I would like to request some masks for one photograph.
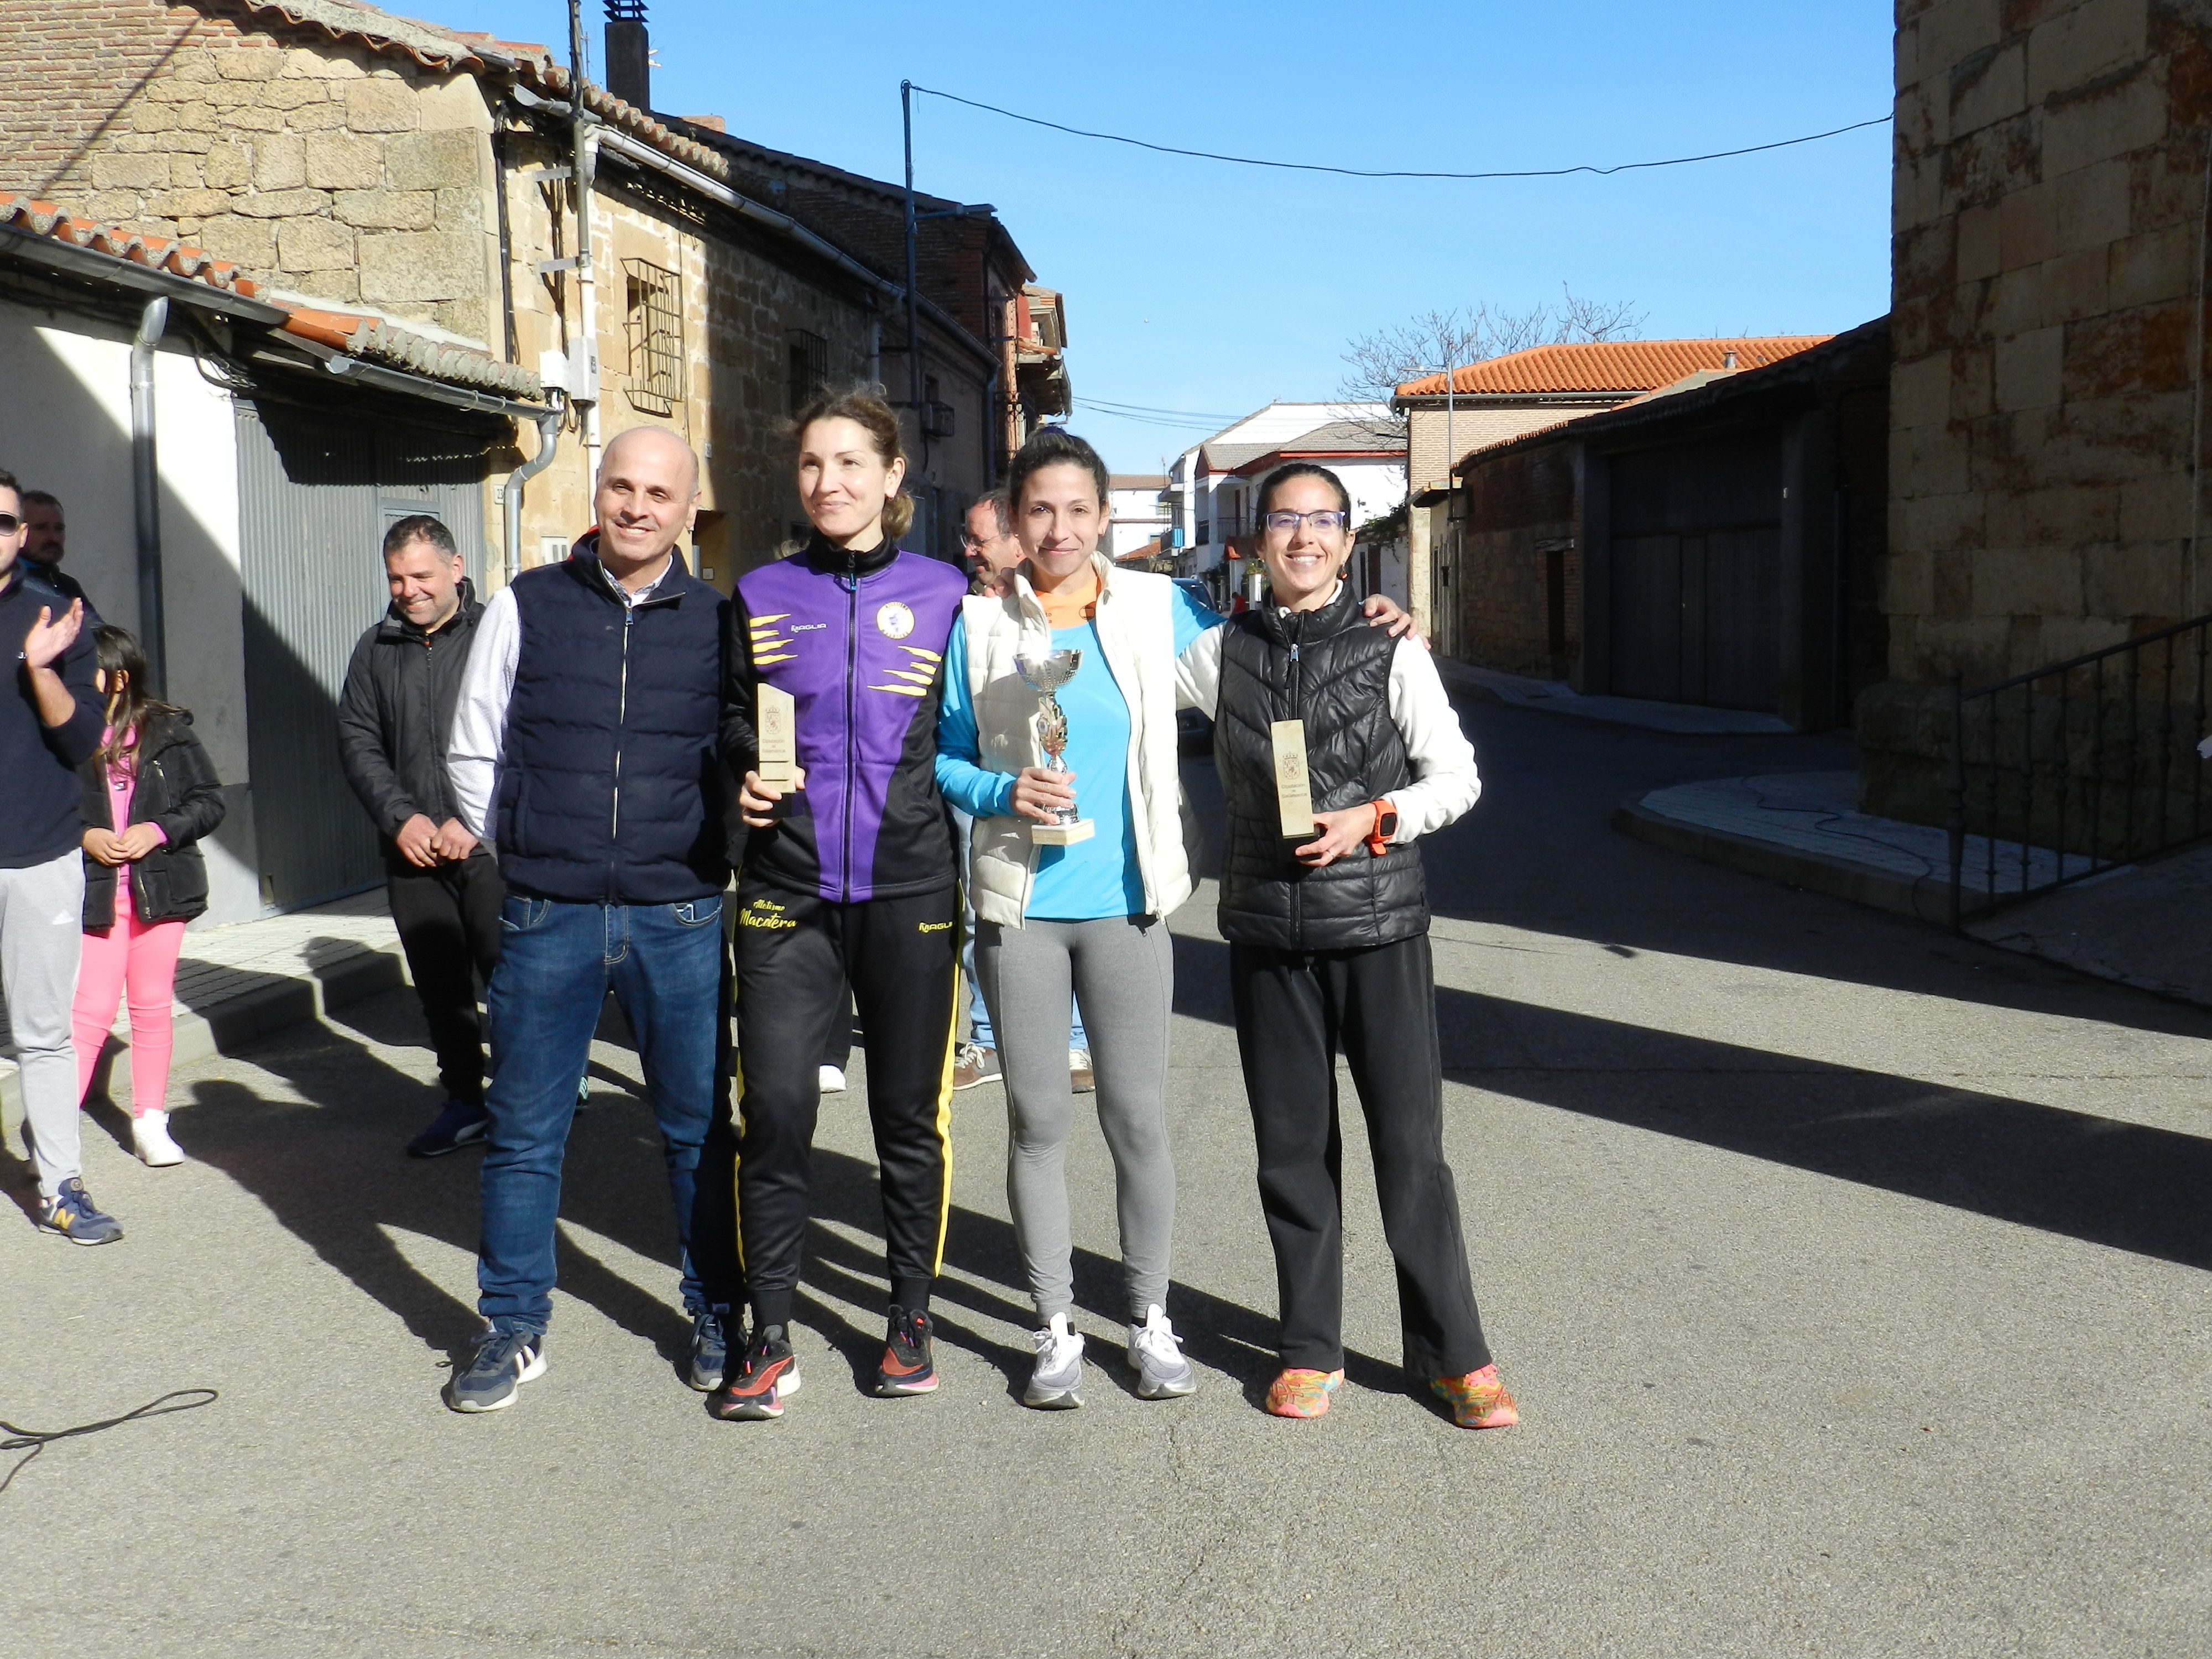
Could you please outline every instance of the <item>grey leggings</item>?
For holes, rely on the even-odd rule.
[[[977,932],[977,970],[994,1029],[1010,1115],[1008,1197],[1040,1323],[1073,1307],[1072,1248],[1064,1162],[1073,1116],[1068,1061],[1071,991],[1082,1007],[1096,1082],[1099,1121],[1115,1166],[1121,1254],[1132,1318],[1141,1323],[1150,1304],[1166,1305],[1176,1180],[1166,1128],[1164,1099],[1174,971],[1169,929],[1156,917],[1116,917],[1084,921],[1030,921],[1018,930],[981,922]]]

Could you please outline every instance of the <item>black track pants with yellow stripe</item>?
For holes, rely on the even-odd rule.
[[[810,1205],[820,1060],[832,1023],[845,1015],[844,988],[849,982],[863,1034],[869,1109],[877,1153],[891,1306],[924,1310],[941,1261],[951,1185],[951,1090],[960,922],[957,890],[842,905],[750,880],[738,888],[734,952],[738,1024],[737,1194],[743,1271],[758,1326],[789,1323]],[[837,1218],[866,1227],[872,1216]]]

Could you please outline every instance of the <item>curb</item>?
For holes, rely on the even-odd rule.
[[[1651,809],[1641,796],[1623,804],[1613,815],[1613,827],[1634,838],[1721,866],[1878,908],[1933,925],[1942,925],[1948,898],[1944,883],[1932,877],[1909,878],[1881,867],[1837,856],[1821,856],[1705,826],[1689,824]]]
[[[173,1065],[181,1065],[232,1052],[268,1036],[305,1024],[319,1022],[332,1011],[408,983],[404,958],[396,941],[388,946],[365,946],[301,977],[288,976],[222,1000],[203,1011],[179,1011],[175,1014]],[[19,1073],[13,1062],[0,1062],[0,1125],[11,1130],[21,1121],[22,1106]],[[110,1067],[118,1066],[128,1045],[118,1044]]]

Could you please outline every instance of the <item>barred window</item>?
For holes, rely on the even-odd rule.
[[[625,324],[629,357],[629,399],[641,411],[671,416],[684,396],[683,377],[684,351],[680,277],[676,273],[635,258],[623,260],[626,280]]]
[[[790,414],[794,417],[826,387],[829,379],[829,348],[826,337],[807,330],[794,327],[788,330],[788,400]]]

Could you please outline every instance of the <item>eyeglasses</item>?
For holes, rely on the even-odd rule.
[[[0,536],[12,535],[21,527],[22,520],[14,514],[0,514]]]
[[[1302,520],[1317,531],[1333,531],[1344,527],[1348,521],[1348,514],[1341,510],[1328,509],[1301,514],[1287,510],[1270,511],[1264,515],[1265,526],[1272,532],[1296,532]]]

